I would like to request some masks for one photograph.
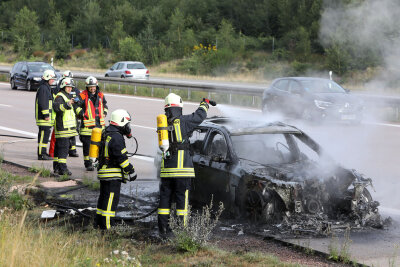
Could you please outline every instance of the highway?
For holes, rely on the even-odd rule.
[[[288,121],[288,123],[296,126],[303,130],[313,138],[339,163],[346,167],[355,169],[373,179],[375,192],[371,192],[375,200],[381,202],[381,212],[394,218],[399,218],[400,212],[400,195],[398,191],[400,187],[400,125],[386,123],[375,120],[371,117],[364,123],[360,125],[331,124],[319,125],[303,125],[295,121]],[[163,100],[154,98],[112,94],[105,94],[111,112],[119,107],[128,110],[133,118],[133,132],[139,143],[139,154],[151,156],[155,156],[157,151],[156,116],[163,112]],[[28,92],[24,90],[11,90],[9,83],[0,83],[0,134],[33,137],[37,137],[37,128],[34,117],[34,110],[35,92]],[[258,119],[265,121],[274,120],[283,120],[279,116],[267,118],[258,110],[242,108],[225,105],[210,108],[209,116],[219,115]],[[7,155],[21,161],[26,161],[28,166],[43,163],[36,160],[36,141],[26,142],[22,141],[6,147]],[[136,157],[132,159],[139,174],[139,179],[154,181],[156,176],[152,159],[147,157]],[[83,171],[82,157],[67,160],[73,164],[72,173],[80,172],[86,176],[95,175]],[[394,241],[390,239],[391,234],[386,233],[386,255],[392,254],[391,245],[400,241],[399,229],[397,228]],[[194,112],[200,100],[195,103],[184,102],[184,113]],[[132,142],[128,140],[128,151],[133,149]],[[315,241],[316,248],[324,245],[319,241]],[[10,140],[0,135],[0,142]],[[46,162],[50,167],[51,162]],[[360,247],[359,252],[364,250]]]

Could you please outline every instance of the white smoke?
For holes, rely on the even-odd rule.
[[[326,48],[336,43],[354,45],[356,55],[361,56],[369,51],[375,52],[380,58],[383,65],[383,69],[372,82],[366,85],[369,89],[381,89],[389,84],[391,80],[398,80],[400,75],[400,23],[398,22],[400,17],[400,1],[396,0],[367,0],[363,1],[354,1],[354,4],[343,6],[334,5],[329,1],[325,1],[325,7],[321,17],[320,28],[320,41]]]

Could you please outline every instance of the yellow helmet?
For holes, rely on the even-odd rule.
[[[60,88],[70,87],[74,88],[75,87],[72,79],[70,78],[65,78],[62,80],[62,84],[61,82]]]
[[[42,79],[48,81],[51,79],[56,79],[56,75],[54,71],[52,70],[45,70],[43,74]]]
[[[165,108],[174,107],[179,107],[183,108],[183,102],[181,97],[180,96],[173,93],[170,93],[165,99]]]

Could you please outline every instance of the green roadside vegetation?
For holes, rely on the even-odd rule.
[[[39,172],[34,176],[27,175],[22,177],[11,173],[3,169],[0,163],[0,252],[0,266],[7,266],[149,266],[290,266],[300,266],[283,262],[275,256],[258,252],[246,252],[238,253],[226,251],[207,243],[211,231],[218,219],[211,219],[210,208],[206,208],[202,213],[194,216],[194,222],[206,226],[204,231],[193,225],[192,229],[196,229],[196,234],[192,235],[182,231],[177,224],[173,231],[186,235],[186,239],[171,239],[166,242],[160,242],[145,235],[150,231],[139,224],[128,226],[121,225],[109,232],[102,232],[94,228],[91,221],[78,220],[64,216],[59,216],[52,220],[39,220],[42,211],[49,208],[36,199],[29,186],[38,182]],[[31,173],[43,171],[41,167],[31,167]],[[26,190],[17,190],[22,187]],[[206,233],[206,237],[201,233]]]
[[[384,74],[380,88],[396,91],[400,84],[396,70],[390,63],[390,51],[398,38],[397,24],[387,22],[384,16],[376,31],[365,29],[362,36],[353,34],[352,29],[364,29],[367,20],[374,16],[358,16],[365,7],[365,1],[353,0],[336,0],[332,1],[314,0],[301,1],[295,0],[244,1],[233,0],[208,0],[200,2],[193,0],[119,0],[114,2],[97,0],[63,0],[57,1],[37,0],[33,1],[23,0],[15,1],[7,0],[0,3],[0,11],[8,16],[0,16],[0,62],[11,64],[21,60],[42,60],[48,62],[54,57],[56,68],[104,71],[118,60],[136,60],[144,62],[150,69],[150,75],[219,78],[238,81],[255,81],[264,82],[281,76],[319,76],[328,77],[328,72],[333,71],[334,79],[349,89],[362,88],[364,84]],[[391,10],[382,4],[379,8],[390,14]],[[376,39],[385,45],[376,45]],[[342,19],[334,20],[339,13]]]

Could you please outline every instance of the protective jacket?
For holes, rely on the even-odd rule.
[[[199,125],[207,116],[208,107],[204,104],[200,104],[199,108],[194,113],[187,115],[181,115],[181,108],[175,108],[173,107],[166,109],[167,113],[168,123],[170,130],[169,136],[170,148],[168,149],[169,155],[164,159],[162,159],[160,174],[160,178],[194,178],[195,176],[192,159],[189,148],[189,139],[195,127]]]
[[[53,97],[51,88],[47,81],[43,80],[42,80],[36,94],[35,105],[35,112],[36,124],[39,126],[52,126],[53,124],[52,112],[53,106]],[[47,118],[50,117],[50,120],[46,121],[45,118]]]
[[[110,124],[105,130],[102,142],[104,142],[100,156],[98,170],[98,179],[103,181],[112,180],[120,180],[124,181],[128,179],[128,174],[133,172],[134,168],[132,164],[128,161],[127,151],[124,138],[117,127]]]
[[[55,126],[54,124],[55,132],[55,138],[63,138],[75,136],[77,135],[76,128],[76,120],[74,107],[67,104],[72,97],[71,95],[67,93],[62,89],[57,95],[53,104],[53,108],[56,113]]]
[[[105,98],[103,93],[98,90],[94,95],[90,94],[88,90],[85,90],[79,95],[82,100],[82,104],[81,109],[78,108],[79,115],[82,119],[81,127],[80,132],[81,135],[86,135],[90,136],[93,128],[97,127],[100,128],[104,128],[105,124],[105,117],[108,112],[107,102]]]

